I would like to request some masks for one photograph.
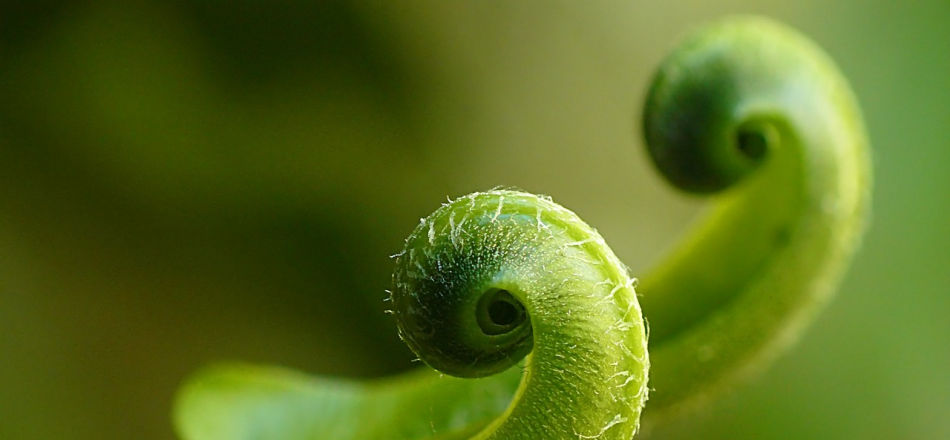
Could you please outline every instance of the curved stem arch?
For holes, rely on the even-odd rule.
[[[656,75],[644,110],[643,127],[650,156],[663,176],[676,187],[715,199],[711,212],[667,258],[635,283],[599,234],[568,210],[546,198],[516,191],[496,190],[469,195],[446,204],[420,223],[397,258],[391,298],[400,336],[429,368],[370,382],[314,378],[282,369],[235,365],[217,366],[198,374],[179,392],[175,415],[178,432],[186,440],[317,439],[440,440],[459,439],[628,439],[638,431],[642,410],[644,426],[687,408],[761,369],[790,344],[832,294],[864,231],[870,197],[870,167],[861,115],[852,91],[829,58],[809,40],[781,25],[762,18],[736,18],[699,30],[667,58]],[[649,344],[643,315],[649,322]]]

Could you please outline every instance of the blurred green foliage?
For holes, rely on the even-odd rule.
[[[279,364],[323,374],[376,376],[411,367],[411,358],[382,309],[393,255],[421,216],[449,197],[504,184],[550,195],[594,225],[636,274],[672,244],[702,203],[673,192],[648,168],[635,123],[651,71],[685,29],[726,13],[759,12],[786,21],[816,39],[839,62],[864,106],[877,166],[873,228],[841,294],[797,348],[762,379],[665,434],[664,438],[921,439],[950,438],[950,318],[950,234],[946,229],[950,211],[950,3],[940,0],[921,2],[666,2],[649,5],[557,2],[445,2],[373,4],[355,2],[93,1],[10,1],[0,3],[0,370],[0,439],[173,439],[168,419],[173,391],[187,374],[210,361],[228,359]]]

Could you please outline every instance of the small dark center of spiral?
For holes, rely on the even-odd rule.
[[[736,135],[736,144],[737,148],[742,154],[751,159],[756,160],[760,159],[765,156],[768,146],[768,135],[759,129],[750,127],[744,127],[739,129]]]
[[[489,319],[495,324],[501,326],[508,326],[516,322],[519,314],[514,304],[506,301],[493,301],[488,308]]]
[[[501,289],[490,289],[483,296],[478,305],[477,320],[482,330],[485,334],[494,336],[506,334],[518,328],[527,321],[527,315],[524,305],[507,290]]]

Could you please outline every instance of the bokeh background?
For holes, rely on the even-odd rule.
[[[873,227],[838,297],[797,346],[763,377],[704,412],[667,428],[665,439],[950,439],[950,82],[950,4],[945,0],[906,2],[849,0],[831,1],[507,2],[185,1],[0,1],[0,439],[174,439],[168,416],[175,389],[190,372],[212,361],[228,359],[285,365],[320,374],[372,377],[406,369],[411,359],[382,310],[393,255],[418,221],[448,197],[505,184],[550,195],[596,226],[635,273],[643,270],[680,236],[705,203],[670,190],[647,166],[636,122],[651,71],[685,31],[722,15],[756,11],[790,23],[821,43],[841,65],[864,105],[876,166]]]

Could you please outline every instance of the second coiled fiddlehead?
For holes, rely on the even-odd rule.
[[[650,322],[649,356],[634,283],[600,236],[572,213],[545,198],[517,191],[497,190],[466,196],[447,204],[422,221],[397,257],[392,299],[401,335],[425,363],[447,374],[480,379],[458,379],[425,369],[373,382],[314,379],[273,367],[217,366],[198,375],[180,392],[175,418],[181,436],[189,440],[240,439],[627,439],[637,430],[639,413],[647,395],[647,368],[650,364],[649,401],[643,415],[646,424],[710,395],[760,367],[789,344],[833,290],[863,231],[869,196],[870,179],[865,136],[855,99],[835,67],[817,47],[791,30],[761,18],[741,18],[714,25],[694,35],[665,61],[653,83],[644,113],[644,131],[653,161],[670,182],[686,191],[715,194],[717,205],[680,248],[639,280],[643,313]]]

